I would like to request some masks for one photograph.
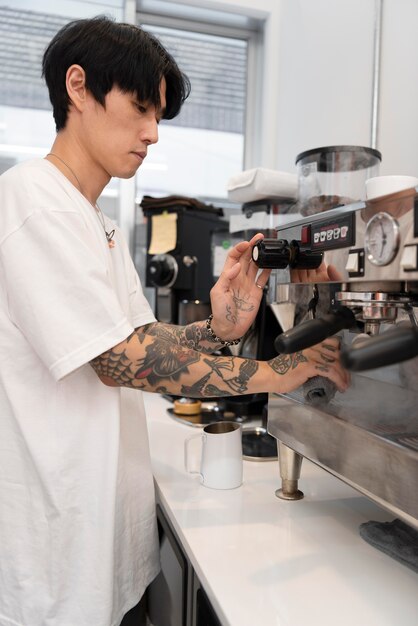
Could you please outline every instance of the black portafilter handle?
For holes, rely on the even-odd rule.
[[[321,265],[323,258],[323,252],[313,251],[307,246],[295,240],[289,241],[282,239],[273,239],[265,238],[257,243],[253,248],[252,255],[253,260],[259,268],[278,269],[286,269],[286,268],[307,270],[312,269],[316,269]]]
[[[341,330],[356,327],[356,320],[354,315],[350,309],[344,307],[334,312],[321,317],[306,321],[281,334],[275,339],[274,346],[276,350],[279,354],[290,354],[310,347],[328,338]]]
[[[398,363],[418,356],[418,329],[411,327],[397,327],[396,329],[390,330],[373,337],[366,341],[353,346],[343,346],[341,353],[341,363],[346,369],[356,372],[383,367]]]

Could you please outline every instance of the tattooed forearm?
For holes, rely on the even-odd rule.
[[[206,322],[199,321],[185,326],[180,326],[165,324],[158,322],[138,329],[138,333],[144,333],[149,336],[157,337],[184,347],[204,353],[210,354],[221,347],[221,343],[215,343],[211,337],[206,327]]]
[[[178,345],[174,340],[167,341],[165,332],[155,335],[144,335],[144,333],[134,333],[126,340],[91,361],[91,365],[104,383],[113,386],[122,386],[174,394],[180,394],[200,398],[218,395],[234,395],[251,392],[259,367],[259,362],[237,357],[204,357],[200,352]]]
[[[239,375],[225,381],[228,386],[238,394],[244,394],[248,392],[248,383],[257,371],[258,367],[258,363],[256,361],[247,359],[241,364],[239,368]]]
[[[288,355],[280,355],[268,362],[269,366],[278,374],[283,375],[287,373],[288,371],[297,367],[299,363],[307,362],[307,358],[303,354],[302,352],[298,352]]]
[[[248,392],[248,383],[252,377],[256,374],[259,366],[257,361],[250,359],[240,360],[239,370],[238,375],[226,379],[224,372],[227,371],[233,372],[236,366],[236,361],[234,358],[226,359],[222,357],[216,357],[211,360],[205,358],[204,361],[225,383],[230,390],[236,394],[243,394]],[[213,389],[211,393],[213,396]]]
[[[149,391],[200,398],[266,392],[284,393],[292,390],[301,385],[308,377],[313,375],[314,368],[329,378],[339,381],[339,387],[345,388],[347,384],[342,371],[338,367],[338,354],[336,354],[336,364],[331,362],[333,356],[326,355],[325,363],[318,362],[318,350],[313,350],[287,355],[280,355],[266,362],[232,356],[216,356],[208,355],[184,345],[183,340],[187,334],[184,328],[176,330],[166,325],[154,324],[135,331],[125,340],[93,359],[90,363],[103,383],[110,386],[122,386]],[[192,338],[203,329],[198,330],[190,326],[186,328]]]

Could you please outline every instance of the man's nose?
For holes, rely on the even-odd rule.
[[[158,125],[157,121],[153,120],[148,123],[146,129],[145,129],[142,137],[143,141],[149,145],[157,143],[159,138]]]

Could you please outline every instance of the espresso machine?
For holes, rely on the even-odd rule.
[[[273,268],[269,290],[270,306],[280,314],[281,306],[287,315],[280,319],[282,331],[274,342],[277,354],[290,354],[318,343],[335,334],[341,338],[342,363],[351,373],[350,387],[345,393],[329,392],[318,377],[316,393],[307,393],[305,386],[285,395],[270,394],[268,405],[268,432],[277,439],[282,486],[275,495],[286,500],[302,499],[303,479],[303,456],[311,460],[414,527],[418,528],[418,333],[417,317],[418,297],[418,187],[365,201],[363,200],[310,215],[295,215],[295,220],[276,229],[275,237],[260,242],[253,250],[253,259],[260,268]]]

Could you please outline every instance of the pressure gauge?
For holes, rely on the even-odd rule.
[[[389,264],[395,257],[399,249],[400,237],[400,232],[398,222],[389,214],[385,212],[379,212],[368,221],[365,232],[365,250],[369,261],[373,264],[379,266],[384,266]]]

